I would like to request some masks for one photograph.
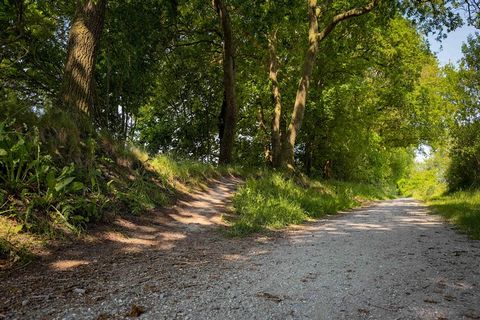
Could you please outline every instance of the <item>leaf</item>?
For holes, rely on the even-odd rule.
[[[72,182],[75,178],[76,177],[68,177],[58,182],[57,183],[55,186],[55,191],[59,192],[59,191],[63,189]]]
[[[261,297],[278,303],[284,300],[283,298],[277,295],[266,292],[259,292],[255,295],[258,297]]]
[[[71,189],[74,192],[80,191],[84,189],[84,184],[81,182],[76,181],[76,182],[73,183]]]
[[[21,231],[22,231],[23,227],[23,225],[22,224],[18,224],[18,225],[14,227],[11,229],[12,233],[17,234]]]
[[[131,309],[127,315],[127,316],[132,317],[138,317],[144,313],[145,311],[146,310],[142,307],[135,304],[132,304]]]
[[[49,171],[46,177],[47,188],[48,187],[50,189],[54,189],[55,187],[55,174],[53,170]]]
[[[7,151],[4,149],[0,149],[0,156],[6,156],[7,155]]]

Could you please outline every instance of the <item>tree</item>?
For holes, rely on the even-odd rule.
[[[282,151],[283,165],[293,169],[294,167],[294,151],[296,139],[301,127],[304,115],[310,79],[314,65],[319,45],[331,32],[337,24],[344,20],[363,15],[371,11],[379,0],[373,0],[364,7],[360,7],[351,9],[335,15],[328,21],[319,33],[318,19],[321,17],[323,8],[317,8],[317,0],[309,0],[308,5],[309,26],[308,37],[308,49],[304,60],[302,72],[298,87],[291,119],[287,132],[286,144]]]
[[[70,3],[43,1],[29,1],[19,0],[17,1],[1,1],[0,6],[0,53],[0,90],[12,90],[20,100],[28,100],[30,104],[35,104],[37,108],[43,109],[53,99],[58,95],[59,79],[62,69],[62,64],[57,63],[65,58],[65,53],[62,42],[65,41],[69,16],[72,9]]]
[[[278,66],[276,46],[277,46],[277,30],[273,30],[268,37],[269,55],[269,77],[271,84],[272,96],[274,104],[274,110],[272,122],[271,144],[272,154],[272,163],[273,167],[277,167],[281,166],[282,156],[281,152],[282,138],[285,133],[281,122],[282,112],[282,107],[281,94],[278,79]]]
[[[77,2],[77,8],[70,31],[67,49],[67,54],[64,71],[62,87],[60,97],[61,102],[66,110],[71,113],[77,115],[90,115],[94,106],[94,82],[95,60],[99,45],[100,39],[103,29],[107,0],[83,0]]]
[[[457,85],[456,90],[455,103],[458,107],[455,117],[455,122],[451,130],[452,140],[452,146],[450,152],[451,162],[447,174],[447,178],[450,190],[455,191],[455,190],[480,187],[480,76],[480,34],[477,33],[474,37],[470,37],[463,48],[463,57],[460,65],[460,69],[457,74],[453,73],[454,81]]]
[[[225,4],[222,0],[213,0],[213,4],[219,16],[223,35],[223,69],[224,75],[223,79],[224,87],[224,99],[219,119],[219,135],[220,141],[219,164],[227,164],[232,161],[232,157],[235,135],[235,130],[238,110],[237,105],[235,89],[235,53],[233,41],[232,27],[228,10]]]

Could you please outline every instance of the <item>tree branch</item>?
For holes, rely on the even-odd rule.
[[[372,0],[369,4],[364,7],[358,8],[354,8],[339,14],[335,15],[332,19],[318,35],[317,38],[318,42],[320,42],[327,37],[329,33],[333,30],[338,23],[344,20],[355,17],[360,16],[369,12],[376,6],[379,0]]]

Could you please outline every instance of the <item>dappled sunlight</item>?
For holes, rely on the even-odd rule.
[[[185,224],[196,224],[206,226],[218,225],[223,224],[221,219],[220,217],[216,217],[210,218],[198,214],[187,216],[176,214],[171,214],[170,216],[176,221]]]
[[[248,259],[245,256],[237,253],[238,254],[227,254],[223,255],[223,260],[228,261],[245,261]]]
[[[289,230],[292,234],[293,241],[316,241],[311,237],[311,233],[315,233],[316,238],[330,235],[342,237],[343,236],[349,236],[357,232],[367,232],[386,233],[403,232],[403,230],[427,230],[434,228],[443,227],[443,220],[436,216],[430,215],[426,206],[411,199],[405,198],[380,202],[370,207],[354,209],[347,212],[343,212],[338,215],[329,216],[325,219],[321,219],[314,223],[290,227]]]
[[[151,252],[158,254],[172,252],[181,248],[194,248],[202,238],[202,234],[218,226],[226,226],[221,215],[228,211],[226,205],[236,185],[226,178],[222,178],[217,181],[223,185],[214,185],[206,191],[197,191],[187,194],[172,207],[159,209],[142,216],[126,216],[116,217],[113,221],[113,228],[106,226],[100,226],[98,230],[90,233],[78,247],[65,250],[59,254],[48,254],[45,258],[51,271],[72,270],[90,267],[92,261],[107,259],[114,256],[125,257],[145,254]],[[248,259],[234,250],[219,259],[227,261]],[[100,252],[107,253],[104,257],[100,257]]]
[[[353,230],[376,230],[387,231],[391,230],[391,228],[384,225],[368,223],[348,223],[344,226]]]
[[[50,264],[51,267],[56,270],[63,271],[67,270],[81,266],[90,264],[91,262],[90,261],[82,260],[60,260]]]
[[[118,233],[114,232],[110,232],[106,234],[106,238],[111,241],[130,245],[136,245],[151,246],[156,244],[158,242],[154,239],[150,239],[134,238],[126,237]]]
[[[125,219],[117,219],[113,224],[129,230],[132,231],[140,231],[146,233],[153,232],[157,231],[155,227],[139,225]]]
[[[225,292],[226,288],[243,285],[263,294],[255,295],[255,305],[275,299],[283,299],[281,303],[288,305],[298,301],[292,291],[303,290],[302,303],[312,310],[318,307],[318,299],[310,298],[311,294],[320,294],[322,299],[343,297],[345,303],[358,304],[373,315],[383,307],[393,310],[406,310],[419,318],[433,318],[439,315],[449,318],[448,304],[442,302],[459,301],[477,291],[474,283],[470,277],[448,277],[443,268],[461,262],[464,253],[468,258],[468,252],[460,248],[458,242],[452,242],[450,249],[445,242],[450,240],[443,233],[452,231],[443,225],[438,217],[430,215],[412,201],[394,201],[380,202],[371,207],[358,209],[288,228],[286,232],[280,231],[244,238],[228,239],[213,230],[223,210],[212,205],[213,210],[195,209],[185,205],[151,213],[148,217],[125,217],[117,220],[114,230],[99,230],[96,243],[90,241],[83,247],[73,248],[50,260],[48,272],[53,272],[50,291],[57,293],[62,291],[69,278],[65,276],[56,277],[55,272],[70,271],[82,284],[67,290],[66,294],[75,299],[80,295],[74,291],[87,290],[86,297],[100,291],[96,282],[103,280],[108,288],[117,288],[124,278],[151,293],[168,298],[170,288],[188,296],[192,292],[210,290]],[[376,291],[386,297],[414,275],[419,278],[406,285],[409,295],[415,302],[397,308],[397,302],[376,303]],[[354,291],[364,287],[378,288],[370,292]],[[322,301],[321,305],[328,308],[336,305],[332,299],[327,305]],[[100,277],[90,279],[91,275],[100,272]],[[394,284],[385,288],[381,283]],[[440,261],[438,250],[443,250]],[[358,307],[352,309],[356,315]],[[442,245],[437,242],[441,237]],[[281,276],[282,286],[278,281]]]

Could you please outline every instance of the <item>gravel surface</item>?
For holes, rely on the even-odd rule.
[[[233,239],[225,238],[214,224],[179,222],[166,228],[158,223],[132,223],[129,239],[138,245],[124,250],[129,241],[106,245],[96,243],[96,250],[92,252],[83,247],[74,247],[67,250],[70,264],[61,256],[63,264],[54,259],[2,280],[0,295],[0,317],[11,319],[120,319],[131,317],[142,319],[480,319],[480,242],[471,240],[445,224],[436,216],[428,215],[424,205],[410,199],[398,199],[377,203],[371,206],[266,236]],[[195,203],[193,217],[206,208],[212,222],[225,209],[218,202],[228,202],[236,183],[231,181],[221,181],[203,195],[202,204]],[[193,203],[186,201],[176,213],[186,216],[185,209]]]

